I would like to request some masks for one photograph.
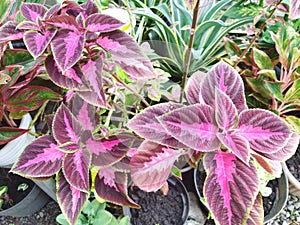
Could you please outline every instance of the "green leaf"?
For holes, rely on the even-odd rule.
[[[30,61],[33,61],[33,58],[29,52],[25,50],[19,50],[11,49],[7,49],[4,54],[2,58],[2,66],[12,65],[17,64],[26,63]]]
[[[282,83],[278,82],[266,82],[272,94],[278,99],[282,101],[284,100],[284,97],[283,96],[281,87]]]
[[[63,214],[59,214],[56,218],[56,222],[57,222],[62,225],[69,225],[69,223]]]
[[[263,70],[258,71],[258,72],[257,74],[266,76],[270,78],[275,81],[277,81],[276,73],[275,70],[261,69]]]
[[[293,101],[296,100],[300,98],[300,79],[296,79],[298,80],[294,81],[293,85],[290,87],[285,95],[285,100],[291,102],[289,101]]]
[[[93,225],[100,225],[98,224],[105,225],[118,225],[118,222],[117,221],[112,214],[107,211],[103,210],[99,211],[97,215],[94,215],[97,217],[95,217]]]
[[[272,62],[268,55],[264,52],[256,48],[253,48],[253,54],[254,60],[257,65],[260,69],[270,70],[274,69],[273,68]]]
[[[273,95],[272,95],[268,86],[265,80],[260,80],[253,78],[246,78],[246,80],[248,84],[252,89],[253,90],[261,95],[266,98],[271,99],[272,99]]]
[[[225,44],[225,49],[228,55],[231,57],[235,56],[240,57],[241,53],[242,55],[242,50],[240,48],[235,42],[228,38],[224,38]]]
[[[94,199],[91,203],[92,206],[94,210],[94,211],[96,215],[99,211],[104,210],[105,210],[106,206],[106,202],[101,203],[96,199]]]
[[[180,169],[177,167],[173,165],[171,169],[171,173],[175,176],[181,179],[182,179],[182,175]]]
[[[296,132],[300,135],[300,118],[299,118],[295,116],[287,116],[286,119],[288,123],[292,125]]]
[[[1,24],[5,23],[3,22],[6,18],[7,12],[11,3],[10,2],[10,1],[5,0],[1,0],[0,3],[0,24],[3,23]]]
[[[225,16],[227,16],[231,18],[238,19],[246,17],[254,17],[261,14],[261,11],[262,7],[254,3],[244,4],[243,4],[240,2],[239,2],[236,4],[228,10],[226,11]]]
[[[130,225],[130,218],[127,216],[124,217],[120,219],[119,220],[119,225]]]
[[[28,132],[28,129],[24,129],[9,127],[0,127],[0,145],[2,145],[8,143],[10,141],[15,139],[25,133]]]

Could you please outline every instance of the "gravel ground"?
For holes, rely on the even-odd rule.
[[[43,208],[37,212],[33,215],[28,217],[22,217],[18,218],[14,217],[8,217],[0,216],[0,225],[55,225],[57,224],[55,219],[58,214],[60,214],[60,210],[56,202],[51,201]],[[267,224],[268,225],[300,225],[300,197],[289,196],[287,205],[284,209],[276,219],[276,220]],[[191,223],[191,224],[196,225],[203,225],[203,223],[199,223],[195,222]]]

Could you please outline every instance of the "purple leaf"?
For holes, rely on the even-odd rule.
[[[71,90],[89,90],[89,87],[85,85],[87,85],[87,81],[85,81],[85,78],[80,68],[77,64],[63,73],[61,71],[58,67],[54,60],[53,56],[49,55],[46,59],[45,62],[45,66],[51,80],[57,85],[61,87],[70,89]]]
[[[64,175],[68,182],[70,184],[77,189],[81,191],[89,193],[88,192],[90,187],[89,186],[89,170],[91,159],[91,155],[87,150],[79,149],[73,153],[66,154],[65,158],[63,162],[63,171]]]
[[[233,132],[229,132],[225,133],[218,133],[218,137],[222,143],[223,144],[230,150],[231,150],[233,154],[234,154],[243,162],[248,165],[249,165],[250,155],[250,147],[248,142],[244,137],[237,135]]]
[[[131,176],[133,183],[141,189],[147,192],[157,191],[164,185],[169,175],[170,175],[171,169],[174,163],[183,152],[178,151],[174,151],[173,149],[165,147],[161,145],[148,141],[144,141],[138,149],[133,156],[130,161],[130,166]]]
[[[244,95],[244,89],[243,82],[240,76],[236,70],[227,64],[221,61],[213,67],[207,75],[204,80],[202,85],[201,94],[202,99],[210,106],[215,107],[215,89],[217,88],[226,94],[230,98],[237,109],[239,113],[245,109],[247,109],[246,102]]]
[[[223,130],[227,130],[231,128],[236,124],[238,115],[237,110],[235,106],[229,97],[223,92],[218,89],[215,89],[215,94],[216,98],[215,100],[216,106],[216,110],[215,114],[217,123],[219,128]]]
[[[101,168],[96,177],[95,182],[95,190],[98,195],[105,200],[119,205],[132,207],[137,208],[139,208],[139,204],[138,206],[132,199],[130,199],[127,193],[127,174],[125,173],[117,172],[112,169],[113,168],[108,167],[105,167]]]
[[[84,9],[84,13],[86,17],[93,14],[98,13],[98,8],[92,0],[87,0],[85,3],[81,4],[81,7]]]
[[[24,21],[20,23],[19,23],[16,28],[17,29],[23,29],[36,30],[40,30],[40,28],[36,23],[28,21]]]
[[[240,115],[236,132],[238,135],[242,136],[249,141],[250,147],[253,151],[270,154],[278,151],[285,146],[290,135],[290,131],[284,121],[283,121],[277,116],[272,112],[260,109],[252,109],[243,111]]]
[[[188,80],[186,88],[186,93],[187,99],[190,105],[191,104],[203,103],[205,102],[201,99],[200,98],[200,92],[202,85],[203,82],[207,74],[204,73],[200,71],[194,73]]]
[[[300,18],[300,1],[298,0],[291,0],[290,3],[290,13],[289,18],[290,20],[294,20]]]
[[[12,172],[25,175],[29,177],[44,177],[51,176],[55,174],[60,170],[62,166],[62,162],[64,155],[64,153],[58,149],[56,142],[52,136],[44,136],[35,140],[27,146],[13,167]]]
[[[128,151],[132,146],[136,140],[136,137],[131,134],[130,134],[122,133],[124,134],[113,135],[109,136],[106,140],[106,138],[102,138],[101,140],[96,140],[88,139],[86,143],[87,148],[93,153],[92,164],[96,166],[100,166],[103,167],[111,165],[119,161],[126,156],[126,154]]]
[[[25,31],[17,29],[16,28],[18,24],[17,22],[9,21],[8,22],[4,24],[1,28],[0,33],[0,42],[3,42],[15,40],[22,39],[24,35]]]
[[[56,32],[56,29],[49,29],[43,34],[42,34],[36,31],[27,31],[24,35],[24,42],[28,50],[35,59],[43,53],[47,47],[51,40],[54,36]]]
[[[246,225],[260,225],[264,224],[264,216],[263,203],[262,198],[260,194],[258,194],[251,209],[249,216],[247,220]]]
[[[136,133],[142,137],[158,143],[172,147],[185,147],[184,145],[167,133],[163,127],[156,118],[160,116],[175,109],[182,107],[183,105],[175,103],[162,103],[147,108],[142,112],[138,114],[132,119],[128,122],[127,126]]]
[[[58,28],[63,28],[68,29],[74,31],[78,31],[79,29],[78,23],[76,22],[75,18],[68,15],[60,15],[49,19],[46,21],[45,22],[50,25],[54,26]]]
[[[124,25],[125,24],[116,19],[110,16],[102,14],[91,14],[86,20],[86,28],[88,31],[95,32],[109,32],[115,30],[120,27]]]
[[[196,104],[197,105],[186,106],[175,110],[161,116],[158,119],[163,126],[167,131],[172,136],[187,146],[196,150],[203,151],[210,151],[218,149],[220,145],[220,142],[217,137],[218,128],[215,123],[214,112],[212,108],[208,105],[204,105]]]
[[[123,32],[119,30],[114,31],[105,33],[101,33],[99,38],[96,41],[98,45],[107,51],[112,54],[112,60],[113,60],[120,65],[122,69],[126,71],[132,80],[143,79],[154,77],[155,73],[153,69],[152,65],[150,61],[141,51],[139,47],[136,43],[132,37]]]
[[[83,129],[81,125],[78,121],[70,111],[63,103],[57,110],[53,120],[53,134],[55,138],[59,144],[64,144],[70,142],[70,143],[79,144],[79,140],[81,135],[83,131]]]
[[[281,161],[285,161],[287,160],[294,155],[296,151],[299,144],[299,135],[296,133],[291,133],[286,144],[283,148],[276,152],[268,154],[269,153],[262,153],[261,155],[272,160]]]
[[[207,173],[207,177],[204,186],[204,196],[207,201],[209,208],[218,224],[229,224],[227,225],[241,224],[245,221],[256,198],[258,193],[258,180],[255,168],[252,163],[248,166],[236,158],[234,154],[218,151],[219,152],[206,153],[203,160],[205,169]]]
[[[33,22],[37,22],[37,18],[38,18],[42,19],[44,16],[47,10],[46,9],[43,5],[39,4],[31,3],[23,3],[21,7],[21,12],[24,17],[29,20]]]
[[[58,65],[62,72],[65,72],[77,63],[81,56],[83,48],[84,42],[84,34],[81,33],[77,31],[73,31],[66,29],[60,29],[56,34],[54,38],[52,39],[51,46],[54,58],[57,65]]]
[[[98,95],[94,95],[96,94],[92,91],[79,91],[77,92],[76,92],[82,99],[92,105],[104,108],[110,108],[110,106],[106,104],[104,107],[103,102],[103,101],[102,97],[101,100]]]
[[[46,20],[52,17],[54,14],[59,12],[61,5],[62,4],[55,4],[57,5],[53,5],[50,9],[48,9],[45,16],[44,17],[45,21]]]
[[[67,219],[70,223],[71,224],[75,224],[76,221],[81,212],[83,207],[85,203],[88,199],[88,194],[79,190],[78,190],[70,185],[64,176],[63,173],[59,173],[57,179],[57,191],[58,201],[60,208]]]
[[[85,76],[86,79],[89,83],[90,88],[91,88],[95,95],[97,95],[101,102],[101,106],[106,106],[106,100],[104,94],[104,92],[102,86],[102,76],[103,64],[101,58],[100,59],[99,57],[94,60],[90,59],[89,58],[86,64],[82,65],[82,71]]]

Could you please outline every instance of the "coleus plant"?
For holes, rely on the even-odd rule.
[[[85,3],[80,5],[70,1],[66,1],[56,5],[49,9],[40,4],[30,3],[23,3],[21,7],[21,12],[25,20],[20,23],[10,21],[4,24],[0,32],[0,42],[6,42],[23,38],[25,44],[28,50],[35,59],[42,58],[50,79],[57,85],[70,91],[76,93],[91,104],[99,106],[109,107],[106,102],[107,97],[104,92],[103,87],[106,84],[113,83],[112,76],[108,76],[104,81],[103,76],[105,71],[110,73],[116,65],[120,66],[129,76],[133,80],[149,78],[155,74],[148,58],[143,55],[135,41],[130,36],[118,29],[124,24],[122,22],[110,16],[98,13],[98,7],[90,0]]]
[[[159,189],[165,184],[174,162],[181,155],[190,153],[192,149],[198,155],[203,155],[202,159],[207,176],[204,185],[204,196],[215,221],[218,224],[263,224],[263,213],[262,200],[259,193],[257,172],[254,166],[254,160],[268,172],[278,177],[281,173],[281,166],[280,161],[284,161],[293,155],[298,145],[299,136],[290,130],[286,123],[273,113],[262,109],[248,109],[246,103],[243,82],[238,73],[230,66],[221,61],[206,74],[197,71],[189,80],[186,91],[187,100],[190,105],[186,105],[175,103],[163,103],[152,106],[138,114],[128,122],[128,127],[145,140],[133,155],[130,162],[131,176],[134,184],[146,191],[155,191]]]
[[[127,196],[127,175],[129,171],[129,160],[126,155],[128,150],[132,149],[140,142],[138,138],[130,133],[120,130],[114,134],[108,133],[104,128],[100,133],[97,127],[98,123],[95,112],[95,107],[75,95],[72,99],[71,103],[67,105],[62,104],[56,112],[52,121],[52,135],[46,135],[39,138],[29,144],[11,170],[14,173],[31,178],[44,179],[51,177],[56,174],[58,204],[70,224],[75,224],[78,217],[92,190],[103,199],[118,204],[133,207],[139,207],[136,203]]]

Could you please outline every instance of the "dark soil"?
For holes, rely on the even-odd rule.
[[[129,189],[129,196],[131,196],[133,200],[141,206],[141,209],[131,209],[131,221],[132,225],[145,225],[143,224],[152,225],[157,225],[155,224],[164,225],[183,225],[179,222],[183,220],[182,219],[183,204],[184,204],[181,194],[177,191],[175,187],[169,184],[169,189],[168,193],[165,197],[160,190],[154,193],[152,192],[149,193],[141,191],[140,189],[134,186]]]
[[[0,168],[0,186],[7,186],[8,188],[8,193],[9,201],[7,201],[7,203],[3,205],[2,209],[7,209],[21,201],[24,197],[28,195],[28,194],[32,189],[34,185],[32,181],[17,175],[10,173],[8,173],[10,169]],[[27,184],[28,186],[26,190],[18,190],[18,186],[21,184]]]
[[[299,144],[296,152],[291,158],[286,161],[286,164],[289,170],[298,181],[300,181],[300,146]]]
[[[269,214],[272,208],[276,198],[276,193],[278,193],[278,181],[279,180],[275,179],[268,182],[267,187],[273,188],[272,189],[272,193],[267,197],[263,197],[263,202],[264,214],[267,215]]]

